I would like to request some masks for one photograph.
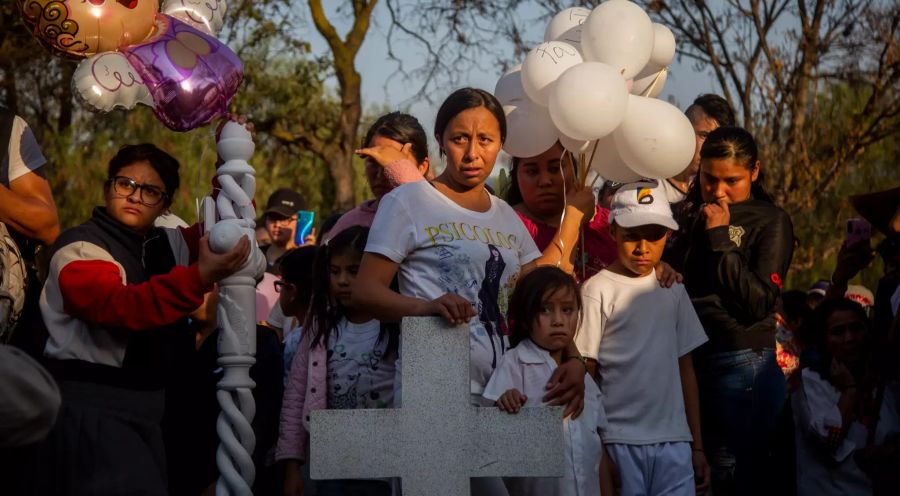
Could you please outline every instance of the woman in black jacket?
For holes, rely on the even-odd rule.
[[[762,174],[755,141],[748,131],[736,127],[720,127],[709,135],[702,147],[700,169],[688,197],[694,215],[684,267],[685,284],[710,341],[698,355],[705,447],[713,470],[715,490],[727,494],[770,494],[766,481],[772,481],[769,448],[776,419],[784,403],[785,379],[775,360],[775,304],[792,257],[793,233],[789,216],[773,202],[762,186]]]

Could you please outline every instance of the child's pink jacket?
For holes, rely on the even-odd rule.
[[[306,461],[306,447],[309,436],[309,426],[310,412],[314,410],[327,409],[327,356],[325,347],[320,345],[310,349],[311,332],[304,330],[294,356],[287,385],[285,387],[281,414],[278,440],[275,453],[276,461],[288,459]]]

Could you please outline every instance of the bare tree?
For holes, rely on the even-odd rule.
[[[353,0],[350,4],[353,20],[350,30],[342,37],[324,11],[321,0],[308,0],[309,13],[316,29],[325,39],[331,52],[334,74],[338,82],[338,97],[340,101],[340,112],[337,122],[329,128],[309,128],[299,121],[290,129],[273,129],[273,135],[285,143],[298,145],[316,154],[327,164],[335,189],[335,207],[344,210],[352,208],[355,204],[355,175],[353,169],[353,152],[357,146],[357,137],[362,115],[361,77],[355,66],[355,59],[369,29],[372,13],[377,1]]]

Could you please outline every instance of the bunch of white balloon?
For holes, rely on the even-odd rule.
[[[668,67],[675,55],[675,37],[667,27],[653,22],[642,8],[629,0],[608,0],[592,10],[581,7],[568,8],[555,16],[546,28],[543,42],[532,50],[523,61],[500,78],[494,92],[506,112],[508,130],[504,150],[517,158],[535,156],[549,149],[558,140],[570,151],[590,157],[590,166],[604,178],[624,182],[647,178],[668,178],[676,175],[689,165],[696,149],[692,126],[686,116],[676,107],[658,99],[666,82]]]

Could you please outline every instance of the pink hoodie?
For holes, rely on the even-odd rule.
[[[310,349],[311,332],[301,331],[303,333],[293,360],[288,382],[285,388],[281,413],[278,441],[276,447],[275,456],[276,462],[287,459],[306,460],[306,446],[308,441],[310,412],[327,408],[327,356],[325,347],[321,345]]]

